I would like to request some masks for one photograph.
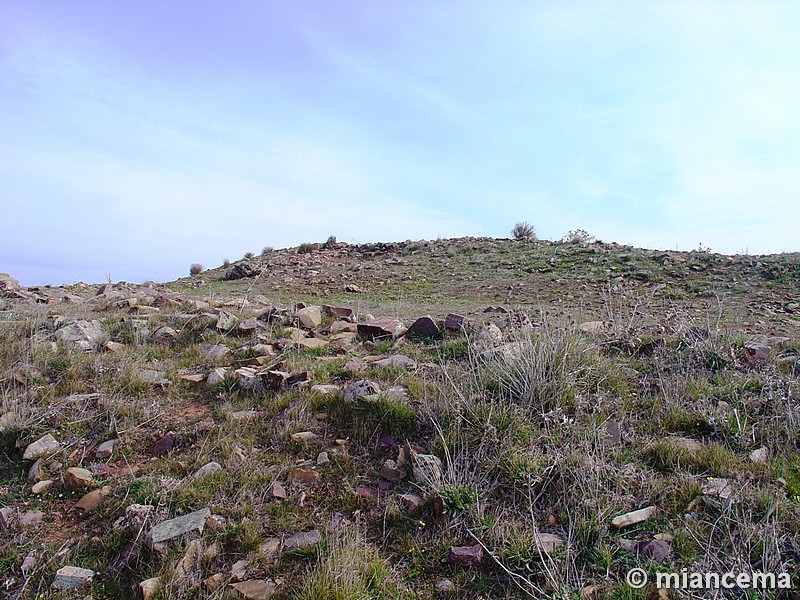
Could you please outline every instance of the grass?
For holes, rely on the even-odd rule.
[[[203,272],[204,287],[172,286],[213,305],[197,314],[173,304],[150,316],[129,315],[124,308],[76,305],[16,306],[0,320],[0,417],[15,421],[0,432],[0,505],[45,511],[44,525],[0,531],[0,565],[14,594],[22,589],[21,562],[31,550],[52,558],[65,542],[72,549],[64,560],[99,570],[87,596],[134,598],[139,580],[158,575],[164,579],[162,598],[224,598],[227,592],[204,592],[198,582],[244,558],[252,559],[252,576],[283,582],[276,598],[437,598],[436,583],[451,579],[458,597],[515,598],[578,598],[589,583],[598,584],[600,598],[644,598],[624,583],[625,571],[634,566],[655,570],[757,568],[788,570],[800,554],[800,412],[797,371],[777,361],[796,355],[796,345],[774,350],[765,364],[747,364],[741,351],[752,330],[792,331],[789,314],[752,312],[752,291],[765,291],[783,307],[790,299],[794,257],[741,258],[638,250],[601,243],[518,242],[478,239],[409,243],[386,251],[339,244],[298,256],[297,249],[273,251],[250,259],[260,278],[221,283],[219,269]],[[272,301],[348,303],[357,313],[406,317],[465,312],[474,329],[430,340],[391,340],[320,351],[279,350],[268,367],[294,373],[309,371],[310,382],[292,389],[244,391],[232,376],[214,388],[179,380],[180,371],[205,374],[214,366],[237,367],[254,358],[253,344],[276,342],[284,327],[272,324],[256,333],[219,332],[205,313],[223,309],[242,319],[261,314]],[[225,521],[202,534],[203,550],[219,543],[219,554],[192,564],[192,586],[175,573],[187,548],[181,541],[162,555],[145,550],[127,567],[112,575],[104,570],[137,535],[110,526],[133,503],[154,505],[160,520],[206,507]],[[78,516],[72,506],[83,493],[62,488],[39,496],[31,495],[23,449],[45,433],[53,433],[65,450],[45,463],[45,472],[57,482],[68,466],[108,464],[110,473],[96,478],[113,490],[95,514]],[[123,352],[78,352],[52,342],[46,323],[52,310],[66,318],[98,318],[112,339],[125,345]],[[387,486],[380,468],[405,445],[443,460],[442,480],[426,487],[409,475]],[[324,544],[310,553],[279,557],[274,565],[256,555],[262,541],[312,529],[323,531]],[[342,388],[361,376],[377,382],[384,393],[347,403],[340,392],[325,397],[308,392],[311,385],[333,383]],[[674,553],[661,564],[621,550],[619,539],[649,540],[656,536],[670,538]],[[484,545],[481,568],[461,570],[446,564],[450,545]],[[738,500],[724,507],[701,498],[708,477],[730,479]],[[610,526],[614,517],[651,504],[658,509],[655,518],[620,531]],[[325,260],[324,277],[284,282],[278,271]],[[507,353],[477,342],[475,333],[491,320],[502,326]],[[369,355],[405,354],[418,363],[416,370],[371,367]],[[56,561],[34,573],[20,599],[48,592]],[[164,457],[152,457],[152,444],[169,429],[178,432],[180,444]],[[200,351],[200,342],[226,344],[236,355],[213,361]],[[541,532],[560,536],[565,544],[549,555],[538,551],[536,539]],[[162,387],[144,383],[136,374],[142,369],[162,370],[173,383]],[[111,437],[120,439],[112,459],[94,460],[93,447]],[[155,345],[150,334],[166,324],[179,333],[170,343]],[[343,369],[350,355],[364,358],[368,370],[355,377]],[[413,492],[424,497],[417,513],[409,515],[399,496]],[[320,475],[315,482],[291,482],[288,474],[297,467]],[[193,471],[214,459],[224,471],[196,480]],[[603,333],[584,334],[579,324],[600,319],[611,324]],[[748,455],[764,445],[769,462],[755,464]],[[716,271],[749,283],[726,288]],[[339,281],[358,284],[365,293],[343,293]],[[235,421],[233,412],[256,410],[253,420]],[[483,313],[486,305],[505,305],[511,313]],[[312,431],[316,438],[296,443],[292,433]],[[286,500],[272,496],[276,481],[285,486]],[[703,340],[689,336],[690,326],[708,334]],[[698,444],[681,450],[677,437]],[[402,385],[408,397],[387,392]],[[237,306],[222,306],[237,295]],[[606,430],[614,423],[619,439]],[[316,464],[321,451],[329,462]]]

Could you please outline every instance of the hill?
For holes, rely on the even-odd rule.
[[[766,571],[792,578],[800,550],[799,255],[744,256],[645,250],[601,242],[577,243],[464,238],[447,240],[351,245],[334,243],[271,251],[168,283],[20,287],[11,277],[0,277],[0,444],[0,559],[8,597],[181,598],[653,598],[656,573]],[[625,578],[634,566],[650,574],[650,584],[635,590]]]

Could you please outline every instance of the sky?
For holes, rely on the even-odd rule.
[[[717,252],[757,254],[800,250],[800,2],[641,2],[418,0],[258,1],[140,0],[136,2],[0,0],[0,268],[26,285],[116,281],[170,280],[187,274],[192,262],[212,267],[268,246],[279,248],[336,237],[350,243],[467,236],[508,237],[515,222],[529,221],[541,238],[554,240],[579,227],[600,239],[650,248],[691,250],[701,244]]]

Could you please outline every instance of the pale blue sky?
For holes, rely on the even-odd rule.
[[[364,242],[476,235],[506,237],[514,222],[528,220],[543,238],[556,239],[578,226],[604,240],[655,248],[692,249],[701,242],[716,251],[758,253],[800,250],[800,2],[675,2],[267,1],[209,2],[197,0],[136,2],[0,0],[0,207],[2,214],[0,267],[27,284],[83,281],[169,279],[184,275],[193,261],[213,266],[266,246],[283,247],[336,235],[341,241]]]

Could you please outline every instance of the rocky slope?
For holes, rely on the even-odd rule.
[[[8,597],[181,598],[489,598],[522,597],[647,598],[655,589],[632,590],[624,577],[634,565],[654,571],[757,569],[792,575],[800,549],[800,408],[798,404],[800,280],[797,255],[745,256],[649,251],[603,243],[575,244],[469,239],[352,246],[343,244],[273,251],[167,284],[118,284],[23,288],[9,277],[0,277],[0,443],[0,568]]]

